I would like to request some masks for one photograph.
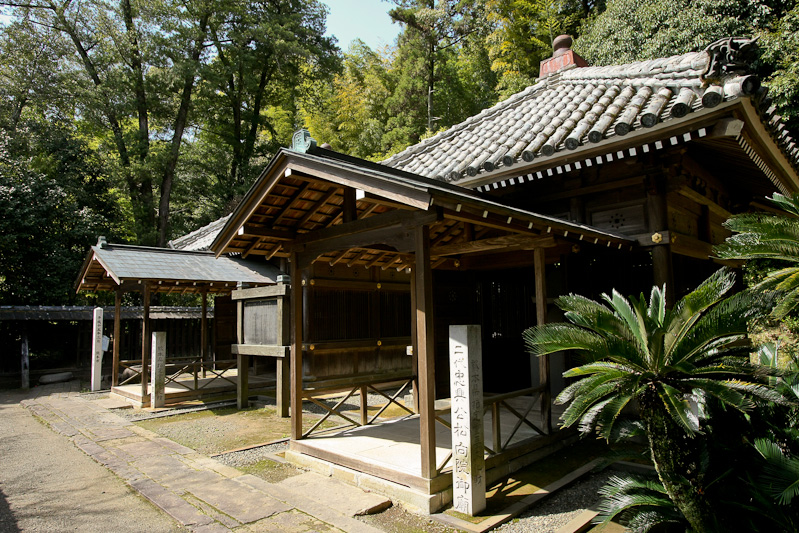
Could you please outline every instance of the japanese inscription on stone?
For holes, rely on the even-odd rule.
[[[152,352],[151,375],[151,381],[152,385],[150,406],[153,408],[161,408],[165,406],[165,373],[166,339],[166,332],[152,332]]]
[[[92,356],[92,361],[91,365],[92,369],[91,378],[91,390],[96,391],[101,390],[101,382],[103,351],[102,341],[103,339],[103,309],[100,307],[96,307],[93,312]]]
[[[453,463],[453,506],[456,511],[473,516],[486,508],[484,447],[481,334],[479,325],[451,325],[449,331],[452,445]]]

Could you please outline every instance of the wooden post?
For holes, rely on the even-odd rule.
[[[421,476],[426,479],[432,479],[436,473],[436,462],[435,451],[436,447],[435,428],[435,368],[433,326],[432,272],[430,265],[430,250],[429,227],[422,226],[415,229],[415,266],[414,270],[416,295],[415,308],[419,393],[420,434],[421,454]]]
[[[288,356],[276,359],[276,397],[277,409],[279,416],[284,418],[289,416],[289,410],[291,390],[290,368]],[[291,343],[291,337],[290,304],[290,289],[287,289],[286,296],[277,298],[277,345],[285,346]],[[279,276],[278,280],[279,285],[286,285],[285,276]]]
[[[658,176],[651,176],[647,194],[648,226],[649,230],[652,234],[663,231],[668,229],[668,219],[666,198],[661,181]],[[666,304],[670,307],[674,302],[674,283],[671,244],[661,244],[653,246],[652,251],[654,285],[661,287],[666,284]]]
[[[237,405],[238,409],[244,409],[249,407],[249,356],[239,353],[237,356]],[[239,299],[236,303],[237,313],[236,325],[237,329],[237,344],[244,344],[244,334],[243,330],[244,316],[244,301]]]
[[[361,386],[359,391],[360,399],[360,416],[362,425],[367,425],[368,421],[368,401],[367,386]]]
[[[299,440],[302,436],[302,400],[303,394],[302,371],[303,315],[303,293],[301,272],[296,252],[292,252],[290,260],[290,272],[292,321],[291,319],[292,331],[290,371],[291,375],[291,440]]]
[[[112,369],[111,384],[112,388],[118,385],[120,355],[121,333],[121,309],[122,291],[118,288],[115,292],[115,308],[113,332],[113,346]]]
[[[150,406],[152,408],[163,408],[165,405],[165,370],[166,348],[166,340],[167,336],[166,332],[153,332],[151,337],[152,345],[152,351],[151,380],[152,384]]]
[[[97,391],[101,390],[103,353],[103,307],[96,307],[93,311],[92,336],[92,341],[91,345],[92,349],[91,374],[90,387],[92,391]]]
[[[415,312],[416,314],[416,268],[414,265],[412,274],[410,278],[411,304],[411,308],[414,315],[411,321],[411,333],[412,367],[413,379],[412,383],[413,405],[413,411],[419,414],[419,380],[418,357],[417,326]]]
[[[343,222],[346,223],[351,222],[357,219],[357,207],[356,192],[354,188],[350,187],[343,187],[343,201],[342,212]]]
[[[547,319],[546,271],[545,252],[545,248],[536,248],[534,252],[535,285],[536,299],[536,313],[537,325],[542,325],[546,323]],[[541,403],[540,408],[542,425],[546,427],[546,432],[551,433],[552,429],[551,420],[551,403],[550,362],[549,355],[546,355],[538,357],[539,376],[539,383],[543,388],[541,395]]]
[[[143,307],[142,330],[142,353],[141,376],[141,399],[143,406],[148,394],[148,365],[151,355],[151,331],[151,327],[149,314],[150,304],[150,288],[149,284],[145,283],[143,289]]]
[[[206,376],[206,366],[208,362],[208,323],[207,319],[208,297],[208,288],[203,286],[202,293],[202,304],[201,327],[201,351],[202,373],[204,379]]]
[[[30,386],[29,348],[28,339],[27,325],[23,326],[21,345],[21,388],[27,390]]]

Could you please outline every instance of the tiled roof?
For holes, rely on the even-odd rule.
[[[80,274],[78,285],[78,290],[113,290],[124,282],[137,282],[146,281],[156,283],[155,290],[165,290],[170,287],[178,287],[193,292],[206,285],[212,292],[231,290],[238,283],[257,285],[274,284],[282,271],[265,262],[226,257],[217,258],[210,252],[177,250],[162,248],[109,244],[102,241],[97,246],[92,246]]]
[[[210,250],[210,245],[224,226],[231,215],[228,215],[218,219],[192,232],[172,240],[167,243],[170,248],[189,251],[206,250]]]
[[[715,107],[723,102],[745,97],[754,97],[774,140],[795,168],[799,169],[799,149],[774,116],[774,107],[767,109],[766,93],[755,76],[747,75],[746,69],[753,42],[746,39],[730,38],[716,42],[704,51],[617,66],[570,68],[550,75],[519,93],[471,118],[384,160],[382,164],[431,178],[452,182],[485,175],[493,171],[560,152],[574,151],[582,146],[637,132],[663,122],[689,121],[691,111]]]

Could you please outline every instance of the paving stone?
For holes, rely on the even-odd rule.
[[[123,451],[135,458],[149,457],[163,455],[169,455],[173,453],[171,450],[165,448],[158,443],[147,440],[144,441],[123,445],[117,448]]]
[[[260,478],[248,474],[234,479],[235,482],[242,483],[253,487],[273,497],[286,502],[290,505],[323,521],[350,533],[379,533],[381,530],[375,528],[325,505],[313,500],[306,495],[283,486],[268,483]]]
[[[223,533],[230,532],[231,529],[221,524],[215,522],[213,523],[197,527],[193,527],[192,530],[195,533]]]
[[[392,505],[391,500],[381,495],[374,493],[369,493],[335,479],[311,472],[291,477],[281,481],[277,485],[302,493],[316,501],[350,516],[355,516],[379,512],[386,509]]]
[[[253,522],[280,512],[288,511],[291,507],[281,501],[274,499],[259,491],[249,486],[231,483],[226,478],[214,483],[200,484],[195,484],[188,489],[194,496],[212,505],[224,513],[229,515],[242,523]]]
[[[310,532],[341,532],[342,530],[335,527],[312,516],[296,510],[291,510],[236,529],[236,532],[258,533],[285,532],[299,533]]]
[[[197,498],[188,493],[182,497],[188,502],[202,511],[202,512],[221,524],[226,527],[232,529],[242,525],[242,524],[233,518],[221,512],[211,505]]]
[[[200,526],[213,523],[213,519],[202,513],[195,507],[150,479],[143,479],[129,483],[131,486],[142,494],[142,495],[182,524],[188,526]]]

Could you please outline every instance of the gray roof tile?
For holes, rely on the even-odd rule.
[[[720,40],[703,51],[623,65],[596,67],[568,68],[552,74],[533,85],[488,109],[383,161],[384,165],[444,181],[456,181],[490,172],[500,167],[509,167],[522,160],[526,162],[561,151],[575,150],[580,146],[651,127],[661,122],[683,120],[694,110],[718,105],[723,101],[752,96],[760,82],[738,69],[735,57],[728,55],[731,48],[745,54],[753,42],[743,39]],[[773,137],[794,165],[799,169],[799,152],[793,139],[777,130]],[[774,113],[765,111],[765,122]]]

